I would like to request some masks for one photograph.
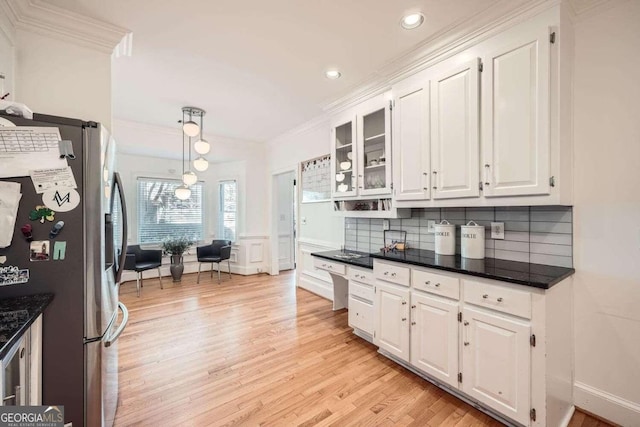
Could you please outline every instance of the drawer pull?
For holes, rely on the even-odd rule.
[[[406,301],[402,301],[402,305],[406,305],[408,303]]]
[[[326,267],[327,265],[323,263],[322,266],[322,267]]]
[[[488,294],[484,294],[482,297],[484,298],[482,299],[487,299],[488,298]]]
[[[425,285],[430,285],[431,282],[429,281],[425,281]]]
[[[464,346],[468,346],[469,344],[469,342],[464,342]]]
[[[356,274],[355,277],[358,278],[361,276],[358,274]]]
[[[436,287],[440,287],[440,283],[436,283],[435,286]]]
[[[406,317],[401,319],[403,320],[402,321],[404,322],[408,319]]]
[[[392,277],[396,277],[396,273],[395,272],[391,274]]]
[[[363,275],[359,277],[364,280],[365,279],[367,278]]]
[[[385,276],[389,275],[389,273],[390,272],[386,271],[383,273]]]
[[[332,269],[332,265],[328,265],[327,267],[328,269]]]
[[[418,306],[415,305],[412,305],[411,308],[414,309]]]
[[[500,296],[498,299],[497,297],[497,302],[502,302],[503,300],[502,296],[501,298]]]
[[[410,325],[416,325],[416,322],[414,321],[410,323],[412,324]]]
[[[469,322],[468,321],[464,321],[464,326],[468,326],[469,324]]]

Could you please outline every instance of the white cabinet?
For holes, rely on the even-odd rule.
[[[376,285],[376,297],[374,306],[376,322],[374,343],[384,350],[396,357],[405,361],[409,361],[409,290],[392,285],[382,284]]]
[[[550,194],[550,53],[549,30],[535,29],[521,32],[517,38],[511,38],[508,43],[483,58],[484,69],[482,81],[483,117],[483,176],[485,196],[514,196]]]
[[[391,194],[391,130],[390,103],[385,96],[379,96],[334,119],[331,131],[332,163],[332,194],[334,199],[355,198],[362,199]]]
[[[445,383],[457,388],[458,384],[458,320],[459,302],[422,294],[411,291],[411,352],[410,363],[419,369]]]
[[[531,327],[529,323],[495,313],[465,306],[463,310],[462,354],[463,372],[462,388],[465,393],[508,417],[525,425],[530,425],[530,396],[531,356],[530,337]]]
[[[426,78],[419,76],[406,84],[401,84],[393,88],[395,95],[394,101],[393,126],[394,135],[393,145],[394,196],[396,200],[424,200],[430,198],[430,178],[431,174],[430,159],[429,98],[429,82]]]
[[[348,114],[335,120],[331,130],[332,164],[331,170],[332,192],[333,197],[352,197],[356,195],[358,182],[357,177],[358,166],[357,161],[356,124],[356,119],[355,115]]]
[[[434,77],[431,81],[431,141],[432,191],[434,199],[479,197],[479,59],[474,59]]]

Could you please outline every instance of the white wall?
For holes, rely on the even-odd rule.
[[[14,100],[15,98],[14,82],[15,70],[15,51],[13,41],[15,33],[8,22],[4,19],[0,17],[0,74],[5,75],[4,83],[0,83],[3,92],[0,96],[4,95],[6,93],[12,94],[5,99],[9,100]]]
[[[574,284],[575,300],[575,393],[576,405],[620,424],[629,426],[640,425],[640,154],[640,1],[615,1],[615,7],[579,22],[575,28],[575,93],[574,118],[575,134],[574,261],[576,272]]]
[[[18,95],[14,100],[24,103],[34,112],[75,118],[100,122],[110,129],[111,125],[111,55],[55,39],[22,30],[16,30],[16,69],[15,88]]]

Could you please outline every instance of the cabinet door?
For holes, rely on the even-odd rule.
[[[445,299],[419,294],[411,291],[411,364],[428,374],[456,388],[458,384],[458,315],[459,304]]]
[[[428,82],[410,88],[402,89],[395,98],[393,126],[394,130],[393,151],[394,187],[394,193],[396,200],[424,200],[430,198],[430,158],[429,135],[429,89]]]
[[[356,121],[356,117],[347,117],[332,126],[331,135],[332,137],[331,142],[333,158],[332,159],[332,194],[334,198],[351,197],[356,195],[358,183],[357,174],[358,167],[357,160]]]
[[[389,101],[384,100],[382,104],[371,110],[364,111],[358,118],[358,144],[357,148],[358,156],[358,193],[363,196],[386,194],[391,194],[391,161],[389,157],[391,150],[391,141],[390,106]]]
[[[376,285],[376,302],[375,306],[376,318],[375,343],[382,349],[405,361],[409,361],[409,290],[401,289],[391,285]]]
[[[529,425],[530,395],[530,324],[486,311],[465,307],[463,311],[463,373],[462,388],[465,393],[503,414],[525,425]]]
[[[29,333],[27,331],[20,340],[8,353],[2,361],[2,406],[22,406],[30,404],[26,398],[28,395],[28,340]]]
[[[549,194],[550,134],[550,83],[550,47],[547,30],[525,34],[519,40],[511,40],[509,44],[486,58],[484,62],[483,81],[483,175],[485,196],[503,196]]]
[[[479,196],[479,59],[474,59],[431,80],[431,154],[433,199],[440,199]]]

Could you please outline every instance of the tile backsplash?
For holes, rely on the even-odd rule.
[[[411,218],[390,220],[390,230],[402,230],[407,232],[406,238],[409,247],[431,250],[435,250],[435,235],[428,232],[428,220],[439,221],[445,219],[454,225],[463,225],[472,220],[486,227],[485,238],[485,257],[566,267],[573,267],[572,256],[572,207],[560,206],[536,206],[532,207],[446,208],[413,209]],[[345,249],[367,252],[377,252],[384,246],[383,237],[383,219],[345,218]],[[490,222],[503,222],[505,226],[505,240],[491,240]],[[460,227],[456,229],[456,252],[460,254]]]

